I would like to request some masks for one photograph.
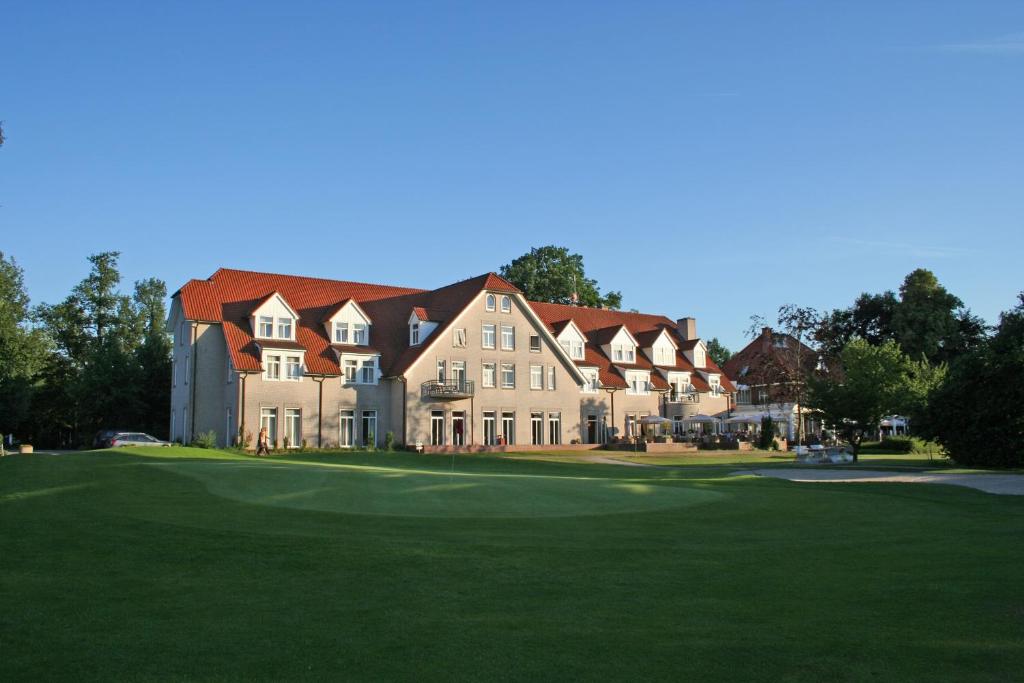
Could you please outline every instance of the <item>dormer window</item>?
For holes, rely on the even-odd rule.
[[[336,322],[334,326],[334,342],[341,344],[349,344],[349,322]]]
[[[289,318],[278,318],[278,325],[277,327],[279,339],[292,339],[292,320]]]
[[[649,394],[650,380],[649,374],[645,372],[629,372],[626,377],[628,385],[626,393],[633,395],[645,395]]]
[[[501,311],[504,313],[511,313],[511,300],[509,296],[502,296],[501,301]]]
[[[410,325],[410,346],[415,346],[419,344],[420,338],[420,327],[418,322],[417,322]]]
[[[612,346],[612,360],[616,362],[635,363],[635,348],[633,345],[625,344],[617,344]]]
[[[367,325],[360,323],[355,323],[353,326],[353,339],[352,343],[356,345],[366,345],[368,342],[368,332]]]
[[[265,338],[273,338],[273,329],[274,321],[272,316],[260,316],[259,327],[259,336]]]
[[[487,294],[485,300],[485,309],[488,311],[495,311],[496,307],[496,300],[495,295],[491,294]]]
[[[574,360],[580,360],[584,359],[584,346],[582,341],[577,339],[570,339],[561,341],[562,347],[570,358]]]

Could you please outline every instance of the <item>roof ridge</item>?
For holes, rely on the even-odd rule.
[[[320,282],[342,285],[376,287],[383,287],[391,289],[403,290],[407,293],[424,293],[432,290],[387,284],[334,279],[328,278],[261,271],[220,267],[204,282],[212,282],[219,273],[226,272],[253,275],[259,275]]]

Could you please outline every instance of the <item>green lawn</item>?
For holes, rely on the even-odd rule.
[[[1002,681],[1020,679],[1024,663],[1024,497],[996,496],[953,486],[882,484],[803,484],[733,475],[748,463],[698,458],[681,466],[649,468],[489,456],[422,456],[378,453],[298,454],[262,459],[214,451],[179,448],[0,458],[0,681],[15,680],[553,679]]]

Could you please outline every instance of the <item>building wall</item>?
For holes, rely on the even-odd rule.
[[[445,439],[450,443],[452,431],[452,411],[464,411],[466,415],[466,443],[478,445],[484,441],[483,412],[496,412],[497,432],[501,434],[501,413],[515,412],[515,444],[532,444],[531,412],[544,412],[544,443],[549,442],[548,418],[551,413],[561,413],[561,443],[580,438],[580,388],[560,353],[535,326],[518,297],[512,296],[511,312],[502,314],[498,293],[495,311],[485,311],[485,296],[482,292],[451,325],[427,338],[424,343],[435,342],[406,373],[408,380],[406,389],[407,409],[406,435],[408,444],[431,443],[431,411],[445,411]],[[465,361],[466,377],[475,383],[475,395],[472,399],[442,400],[422,398],[421,387],[424,382],[437,379],[437,363],[443,359],[449,379],[453,361]],[[513,363],[515,367],[515,389],[502,389],[501,384],[501,363]],[[482,327],[485,322],[497,325],[495,349],[482,349]],[[504,323],[515,327],[515,350],[502,350],[500,325]],[[496,367],[495,388],[484,388],[482,380],[483,362],[494,362]],[[530,389],[530,365],[543,365],[543,390]],[[456,328],[466,329],[466,347],[461,349],[454,346]],[[530,334],[540,336],[540,352],[530,351]],[[548,389],[548,370],[555,367],[555,390]]]

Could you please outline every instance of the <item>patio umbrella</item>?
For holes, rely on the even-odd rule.
[[[658,416],[644,416],[638,421],[642,424],[663,424],[673,422],[670,419]]]
[[[718,419],[714,417],[708,415],[702,414],[697,414],[687,417],[683,417],[684,421],[692,422],[705,423],[717,423]]]

